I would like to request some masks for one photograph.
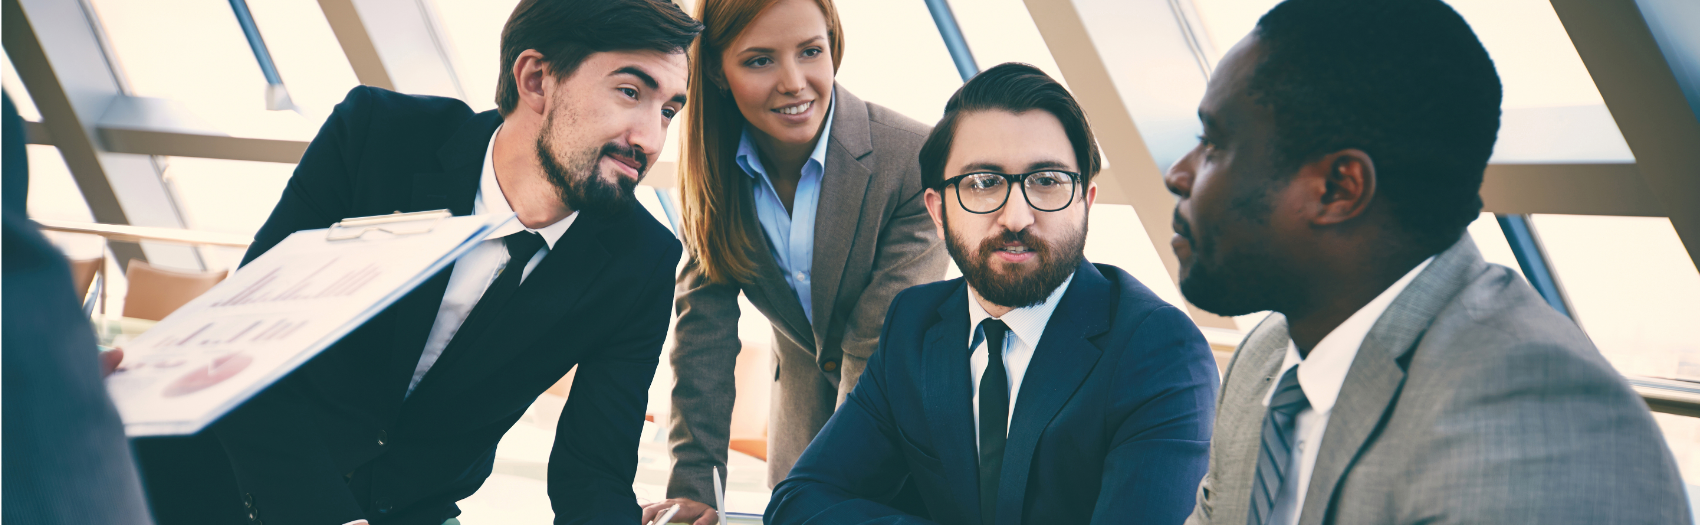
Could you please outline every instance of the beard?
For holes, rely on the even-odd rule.
[[[947,249],[968,282],[981,297],[994,304],[1011,308],[1022,308],[1036,305],[1046,300],[1079,266],[1084,259],[1083,249],[1087,229],[1083,220],[1080,227],[1063,231],[1053,243],[1026,230],[1012,232],[1005,230],[1000,234],[985,238],[973,252],[950,227],[946,217],[945,224]],[[1036,266],[1019,271],[1015,265],[1006,265],[1001,269],[993,267],[992,258],[1008,242],[1019,242],[1035,252]]]
[[[1180,235],[1186,238],[1192,249],[1192,256],[1184,270],[1179,288],[1187,300],[1201,309],[1222,316],[1239,316],[1272,309],[1284,294],[1279,289],[1280,285],[1291,278],[1289,273],[1285,278],[1275,264],[1279,259],[1273,255],[1266,237],[1257,236],[1237,249],[1219,253],[1212,232],[1196,232],[1177,212],[1175,219]]]
[[[540,166],[562,202],[571,209],[597,215],[614,216],[636,207],[635,187],[649,167],[646,153],[634,148],[611,143],[581,151],[564,159],[553,148],[555,113],[551,112],[538,136],[535,147]],[[600,169],[599,162],[603,156],[626,156],[638,162],[639,179],[634,180]]]

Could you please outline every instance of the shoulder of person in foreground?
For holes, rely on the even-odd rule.
[[[1645,404],[1574,322],[1553,309],[1510,269],[1490,264],[1438,314],[1411,356],[1399,409],[1432,410],[1418,434],[1384,438],[1408,443],[1415,475],[1407,479],[1406,500],[1440,522],[1549,523],[1687,523],[1691,520],[1683,484],[1665,440]]]

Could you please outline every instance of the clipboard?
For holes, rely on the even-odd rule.
[[[195,434],[314,357],[478,245],[492,231],[515,219],[513,213],[457,217],[445,210],[346,219],[324,229],[297,231],[214,287],[124,345],[125,361],[105,382],[129,437]]]

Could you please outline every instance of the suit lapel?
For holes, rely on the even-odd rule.
[[[407,210],[397,211],[420,211],[448,209],[456,216],[471,215],[480,182],[484,157],[493,133],[503,120],[497,112],[489,111],[474,116],[462,125],[437,153],[444,171],[415,174]],[[452,263],[392,306],[398,320],[395,324],[392,373],[404,392],[421,355],[454,267]]]
[[[949,483],[954,496],[951,500],[961,505],[954,510],[955,515],[974,518],[963,522],[979,523],[978,467],[972,411],[968,339],[967,290],[965,281],[957,279],[957,288],[937,310],[939,317],[936,323],[927,330],[923,349],[924,377],[923,393],[930,439],[944,467],[946,480],[967,480],[967,483]]]
[[[1290,341],[1290,335],[1284,317],[1278,313],[1272,313],[1249,334],[1236,351],[1223,382],[1211,444],[1211,461],[1208,477],[1214,479],[1216,496],[1209,503],[1216,523],[1239,523],[1247,520],[1256,464],[1261,447],[1261,430],[1267,409],[1261,402],[1280,372]]]
[[[999,485],[998,522],[1007,525],[1020,523],[1023,514],[1027,484],[1037,445],[1045,429],[1090,374],[1103,352],[1091,339],[1109,330],[1115,297],[1111,283],[1092,265],[1083,261],[1049,320],[1038,343],[1021,384],[1009,430]]]
[[[796,338],[799,345],[813,352],[816,348],[808,317],[804,312],[794,292],[783,276],[785,272],[773,257],[771,245],[755,214],[752,177],[739,177],[740,187],[738,198],[745,199],[744,229],[754,231],[757,239],[761,240],[758,246],[752,246],[748,257],[757,265],[755,282],[745,287],[745,293],[760,297],[751,297],[752,303],[765,306],[773,311],[781,328]]]
[[[1473,275],[1479,274],[1484,263],[1470,238],[1466,236],[1440,255],[1404,289],[1371,328],[1352,363],[1328,421],[1299,520],[1300,524],[1320,524],[1326,522],[1341,483],[1367,443],[1377,434],[1396,401],[1403,385],[1408,356],[1439,312],[1466,286]]]
[[[815,221],[814,249],[811,267],[811,299],[813,330],[816,337],[826,337],[833,314],[838,288],[843,276],[873,174],[861,160],[872,152],[869,121],[866,103],[840,87],[835,86],[834,117]]]

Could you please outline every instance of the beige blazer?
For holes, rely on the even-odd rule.
[[[1572,321],[1548,306],[1523,279],[1506,267],[1485,263],[1468,235],[1433,260],[1377,319],[1355,358],[1328,420],[1298,524],[1690,524],[1686,494],[1672,455],[1645,404]],[[1290,341],[1284,316],[1273,314],[1247,337],[1229,365],[1219,400],[1208,473],[1202,481],[1189,525],[1241,525],[1246,524],[1266,409],[1261,400],[1275,379]]]
[[[741,291],[773,326],[774,377],[768,435],[769,486],[781,480],[855,384],[877,343],[888,305],[896,294],[907,287],[942,279],[948,258],[924,205],[917,153],[931,128],[883,107],[864,102],[839,85],[815,224],[811,298],[814,317],[811,324],[766,245],[749,254],[759,268],[754,283],[710,284],[692,258],[677,277],[675,306],[677,315],[671,361],[675,373],[669,440],[674,463],[666,495],[713,504],[711,466],[725,471],[735,393],[734,367],[741,345],[737,331],[739,314],[738,295]],[[742,225],[756,238],[765,239],[750,202]],[[750,178],[738,176],[743,186],[737,196],[754,201]]]

